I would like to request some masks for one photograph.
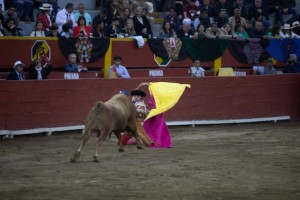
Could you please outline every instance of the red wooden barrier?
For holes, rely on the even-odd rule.
[[[120,79],[104,79],[100,78],[96,79],[64,80],[48,80],[38,81],[34,80],[20,81],[12,81],[0,80],[0,130],[19,130],[39,128],[59,127],[79,125],[83,124],[85,117],[90,109],[97,100],[105,101],[122,89],[129,91],[133,89],[142,82],[148,81],[153,82],[162,81],[182,83],[187,83],[191,84],[191,89],[187,89],[178,104],[172,109],[164,114],[167,121],[206,120],[218,120],[243,119],[282,116],[290,116],[292,120],[300,120],[300,74],[290,74],[288,75],[251,76],[241,77],[217,77],[195,78],[142,78]]]

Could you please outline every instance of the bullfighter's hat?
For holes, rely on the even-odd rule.
[[[140,90],[133,90],[131,93],[132,96],[138,96],[145,97],[146,95],[146,93],[144,91]]]

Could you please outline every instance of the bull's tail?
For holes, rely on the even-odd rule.
[[[94,130],[91,129],[95,129],[95,125],[96,123],[95,121],[99,115],[101,111],[101,107],[105,104],[103,102],[99,101],[97,102],[96,102],[94,106],[90,111],[86,119],[85,128],[81,137],[81,139],[85,138],[89,138],[91,134]]]

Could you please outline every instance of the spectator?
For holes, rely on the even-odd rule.
[[[167,21],[166,20],[163,24],[163,27],[161,31],[160,32],[158,37],[161,38],[169,38],[174,37],[175,33],[171,26],[171,23]]]
[[[169,13],[168,15],[164,17],[164,22],[169,21],[173,30],[177,31],[179,29],[180,23],[179,19],[176,12],[175,8],[171,8],[169,9]]]
[[[269,38],[275,38],[279,39],[280,38],[281,26],[280,24],[274,24],[272,28],[269,30],[267,34]]]
[[[36,21],[41,21],[43,24],[43,31],[49,31],[50,26],[52,25],[51,16],[51,4],[45,3],[41,5],[43,6],[38,8],[41,10],[41,11],[38,16]]]
[[[71,3],[67,3],[64,9],[61,10],[57,13],[56,18],[56,23],[59,27],[59,32],[62,31],[62,26],[66,24],[68,24],[71,30],[72,30],[75,25],[76,27],[76,24],[73,12],[73,4]]]
[[[128,19],[126,22],[125,26],[122,30],[122,32],[125,38],[126,37],[136,36],[136,33],[134,29],[134,24],[132,19]]]
[[[232,26],[230,27],[234,27],[238,24],[241,24],[244,28],[246,25],[246,19],[242,17],[241,16],[241,10],[239,8],[235,8],[234,11],[234,16],[233,16],[228,19],[228,23]]]
[[[261,21],[263,24],[265,30],[268,30],[270,26],[270,22],[264,19],[261,13],[259,12],[256,13],[254,18],[252,18],[251,22],[251,26],[253,27],[255,26],[255,22],[257,21]]]
[[[285,15],[292,14],[292,18],[297,16],[297,12],[295,8],[296,4],[295,0],[278,0],[279,2],[279,7],[280,7],[279,11],[279,15],[278,15],[280,23],[283,24],[285,23],[283,19],[283,15]]]
[[[33,15],[34,1],[32,0],[12,0],[13,5],[15,6],[19,13],[21,17],[21,19],[27,22],[29,22],[33,21]]]
[[[0,13],[0,36],[4,36],[4,32],[3,27],[4,19],[2,15]]]
[[[194,21],[197,17],[199,14],[199,7],[195,5],[196,1],[197,0],[190,0],[183,8],[183,12],[184,18],[187,18],[191,20],[192,22],[192,26],[194,25]]]
[[[174,8],[176,13],[177,13],[177,16],[180,22],[183,20],[183,12],[184,2],[187,2],[184,0],[165,0],[164,3],[165,4],[164,7],[164,11],[168,11],[172,8]]]
[[[122,11],[124,12],[120,17],[120,27],[123,29],[124,28],[126,23],[128,19],[132,19],[130,16],[130,8],[126,8]]]
[[[213,22],[211,25],[211,27],[207,28],[206,31],[206,36],[209,38],[220,38],[222,36],[222,32],[221,31],[218,27],[217,23]]]
[[[194,34],[193,38],[195,39],[202,38],[206,38],[207,37],[205,32],[205,28],[204,25],[200,24],[199,24]]]
[[[150,24],[151,28],[153,26],[154,22],[154,17],[152,16],[153,10],[154,12],[153,8],[153,4],[151,2],[147,2],[144,0],[136,0],[135,4],[134,2],[131,9],[132,12],[136,13],[138,7],[140,7],[142,11],[142,15],[145,16]]]
[[[125,66],[121,65],[121,60],[122,60],[121,56],[116,55],[113,59],[114,63],[113,65],[109,67],[108,72],[108,77],[111,78],[130,78],[130,76]]]
[[[114,0],[112,4],[114,10],[113,12],[115,16],[119,16],[121,20],[125,19],[125,10],[128,9],[126,10],[130,11],[129,7],[130,7],[128,3],[124,0]],[[128,17],[130,14],[129,12],[129,14]]]
[[[248,12],[248,20],[252,20],[255,17],[256,13],[261,13],[262,15],[265,19],[265,20],[269,20],[269,14],[267,9],[268,7],[267,5],[263,5],[262,2],[262,0],[254,0],[254,4],[249,7]]]
[[[215,4],[215,9],[214,14],[215,12],[214,16],[217,17],[217,14],[219,14],[221,10],[225,10],[226,16],[227,18],[231,16],[233,16],[233,5],[230,3],[226,1],[228,0],[220,0],[216,3]]]
[[[46,0],[47,2],[48,3],[52,5],[51,14],[51,22],[53,22],[53,24],[56,20],[56,16],[58,12],[58,7],[57,0]]]
[[[35,30],[31,32],[30,36],[33,37],[45,37],[45,32],[43,30],[43,22],[41,21],[37,21],[35,25]]]
[[[290,54],[287,64],[283,69],[283,73],[300,73],[300,63],[297,59],[297,56],[294,54]]]
[[[233,30],[232,29],[231,25],[229,23],[225,23],[227,24],[224,24],[222,28],[220,29],[221,33],[221,38],[233,39],[237,37],[236,36]]]
[[[266,32],[264,28],[263,23],[260,21],[256,21],[255,24],[256,25],[252,28],[251,29],[249,33],[249,37],[252,38],[267,38]]]
[[[62,27],[62,31],[59,33],[61,37],[63,37],[68,38],[72,36],[72,31],[68,23],[64,24]]]
[[[93,37],[102,38],[106,37],[105,36],[104,32],[105,28],[105,24],[104,24],[103,20],[100,19],[96,21],[92,30],[92,33]]]
[[[249,37],[248,33],[244,30],[244,28],[241,24],[237,24],[234,29],[235,30],[235,34],[237,38],[242,40],[246,39],[250,38]]]
[[[91,29],[91,27],[90,26],[86,24],[86,20],[84,16],[79,16],[78,19],[77,24],[78,25],[73,28],[73,36],[80,37],[90,37]]]
[[[205,28],[206,29],[210,27],[212,22],[213,22],[209,16],[208,17],[208,13],[206,9],[202,9],[204,10],[201,10],[200,16],[195,19],[194,23],[194,27],[198,27],[199,24],[202,24]]]
[[[3,13],[4,21],[5,21],[9,18],[13,18],[15,22],[15,25],[18,26],[19,24],[19,20],[16,10],[15,6],[11,5],[6,12]]]
[[[225,9],[221,9],[218,17],[216,17],[214,21],[218,24],[218,28],[222,28],[224,25],[224,24],[228,23],[228,18],[226,16],[226,11]]]
[[[266,1],[268,8],[268,12],[270,16],[271,14],[275,13],[275,18],[274,23],[276,24],[280,23],[279,17],[280,13],[279,4],[279,0],[266,0]]]
[[[206,10],[207,12],[207,14],[209,18],[213,18],[214,16],[214,7],[210,4],[210,0],[203,0],[203,4],[202,5],[201,4],[199,8],[200,12],[200,16],[203,10]]]
[[[25,79],[23,73],[25,65],[20,61],[17,61],[15,62],[13,67],[14,71],[9,73],[7,77],[7,80],[23,80]]]
[[[78,65],[76,62],[77,57],[76,54],[72,53],[70,54],[69,55],[69,61],[64,67],[65,71],[68,72],[85,72],[89,70],[87,68],[82,66],[83,65]]]
[[[191,66],[190,69],[190,75],[193,77],[205,77],[205,72],[204,68],[201,67],[201,64],[199,59],[194,59],[193,64],[192,68]]]
[[[103,21],[105,28],[109,26],[111,23],[111,18],[109,14],[108,15],[108,10],[103,8],[98,15],[95,16],[93,20],[93,24],[97,23],[96,22],[96,21],[101,20]]]
[[[5,10],[5,4],[4,0],[0,0],[0,14],[2,14]]]
[[[280,36],[280,38],[299,38],[299,35],[295,34],[291,29],[290,24],[284,24],[284,27],[283,25],[282,29],[279,34]]]
[[[58,32],[58,28],[59,28],[57,24],[55,23],[53,23],[50,27],[49,29],[51,30],[45,33],[47,37],[60,37],[60,34]]]
[[[111,25],[105,29],[105,35],[106,37],[117,38],[121,32],[122,31],[120,27],[120,20],[118,16],[115,16],[112,21]]]
[[[43,4],[49,5],[50,6],[50,10],[49,15],[50,16],[49,20],[53,23],[55,22],[55,18],[58,12],[58,9],[57,0],[34,0],[35,7],[38,8],[43,6]]]
[[[131,19],[133,19],[135,31],[137,35],[139,35],[145,38],[149,38],[152,37],[153,33],[152,32],[151,26],[148,20],[142,13],[142,7],[137,7],[136,9],[135,16]]]
[[[236,2],[234,4],[233,9],[239,8],[237,9],[239,9],[241,14],[239,15],[245,19],[247,19],[248,13],[247,7],[244,5],[244,0],[236,0]],[[234,27],[233,25],[232,27]]]
[[[191,29],[191,20],[187,18],[186,17],[183,21],[182,29],[181,27],[177,32],[177,37],[180,38],[191,38],[194,34],[194,33]]]
[[[29,75],[29,79],[33,79],[40,80],[47,79],[48,74],[52,71],[52,66],[49,58],[45,56],[40,56],[36,61],[31,64],[28,71]]]
[[[25,35],[22,29],[16,26],[15,22],[13,18],[9,18],[5,21],[5,25],[3,29],[3,35],[8,36],[23,36]]]
[[[86,24],[86,25],[91,26],[92,24],[92,22],[91,15],[85,11],[85,5],[83,3],[79,3],[78,6],[78,12],[75,13],[74,16],[75,21],[78,22],[79,17],[81,16],[85,18]]]
[[[277,72],[275,68],[274,67],[272,59],[270,59],[270,58],[266,60],[266,62],[265,66],[255,66],[253,67],[253,71],[255,75],[273,75],[277,74]]]

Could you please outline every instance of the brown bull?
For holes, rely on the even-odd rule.
[[[80,156],[81,151],[83,147],[89,138],[92,133],[97,133],[97,140],[96,151],[94,157],[94,162],[98,162],[98,154],[101,143],[113,132],[117,136],[118,140],[119,152],[124,152],[122,141],[121,143],[121,133],[125,131],[132,134],[136,138],[139,150],[141,147],[142,149],[140,140],[137,138],[136,115],[136,111],[130,99],[124,94],[117,94],[105,103],[98,101],[94,106],[89,113],[87,117],[84,131],[81,137],[80,145],[70,162],[76,162]]]

